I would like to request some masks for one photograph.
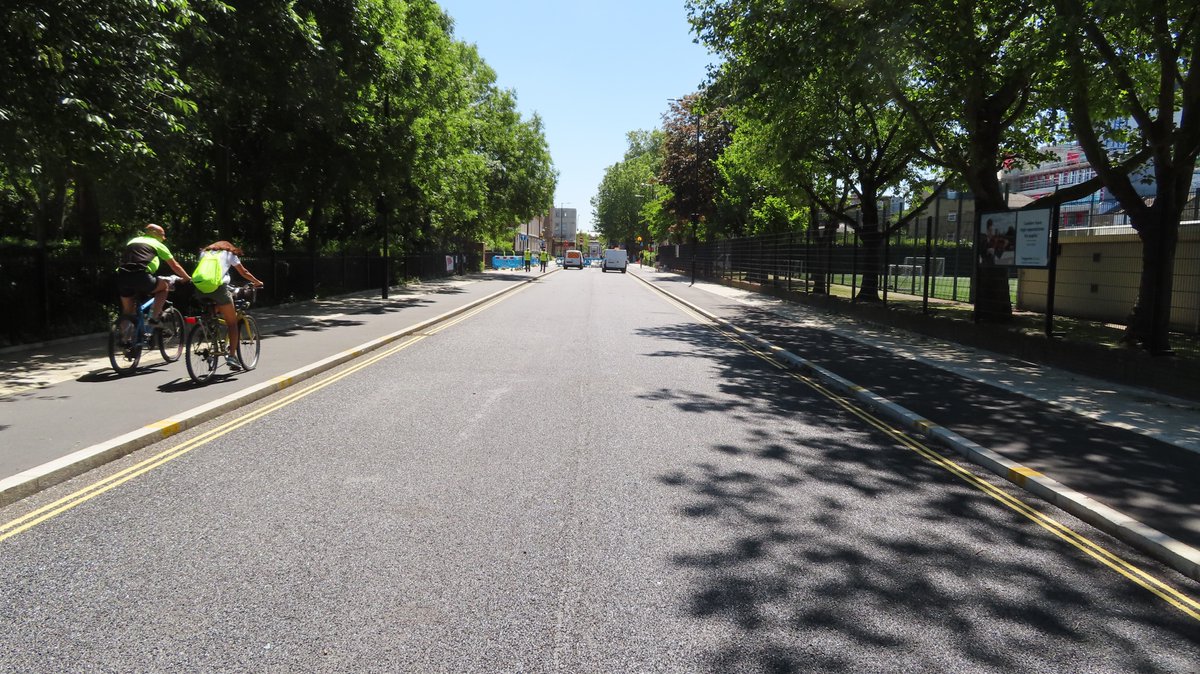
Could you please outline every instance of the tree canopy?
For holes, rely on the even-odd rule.
[[[10,241],[76,240],[97,256],[120,235],[149,220],[167,224],[182,247],[217,238],[238,240],[258,250],[378,245],[381,218],[408,250],[461,245],[511,227],[548,210],[556,178],[540,118],[522,119],[514,92],[497,87],[495,74],[473,47],[454,38],[452,21],[433,0],[277,0],[82,2],[62,0],[52,3],[19,1],[0,11],[0,73],[7,85],[0,94],[0,236]]]

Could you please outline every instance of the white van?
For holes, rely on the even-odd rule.
[[[583,269],[584,263],[584,258],[582,252],[576,249],[570,249],[565,252],[562,265],[564,269],[574,266],[580,269]]]
[[[628,263],[627,251],[622,249],[609,249],[605,251],[602,263],[602,271],[606,272],[610,270],[619,270],[625,274]]]

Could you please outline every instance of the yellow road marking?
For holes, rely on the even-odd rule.
[[[871,426],[883,432],[909,449],[1001,503],[1137,585],[1153,594],[1194,620],[1200,621],[1200,602],[1169,585],[1016,497],[1011,495],[870,413],[853,402],[830,390],[811,377],[781,366],[771,355],[752,347],[738,336],[729,333],[721,324],[704,317],[703,322],[731,341],[738,344],[763,360],[788,371],[788,375],[800,381]],[[697,314],[694,310],[675,301],[673,297],[666,295],[671,304],[681,307],[690,315]],[[1022,467],[1015,470],[1024,477],[1041,474],[1031,469]],[[927,420],[918,422],[926,428],[937,425]],[[747,332],[740,328],[735,328],[740,332]]]
[[[524,286],[463,313],[423,335],[410,335],[402,342],[349,367],[341,372],[286,395],[276,401],[236,419],[230,421],[146,459],[0,526],[0,543],[56,516],[74,508],[122,484],[171,461],[222,436],[322,389],[378,362],[402,350],[451,325],[455,325],[513,296],[529,286]],[[281,384],[292,381],[287,376],[274,380]]]
[[[181,423],[170,419],[166,419],[147,425],[146,428],[159,431],[164,438],[174,435],[182,430]]]
[[[1027,478],[1032,477],[1042,477],[1043,474],[1033,469],[1023,466],[1016,466],[1009,469],[1009,479],[1014,482],[1022,486],[1026,484]]]

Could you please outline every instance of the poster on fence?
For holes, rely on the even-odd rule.
[[[978,261],[982,266],[1045,267],[1049,265],[1049,250],[1051,215],[1050,208],[1026,211],[1012,211],[981,214],[978,244]]]

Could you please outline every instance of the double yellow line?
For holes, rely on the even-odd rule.
[[[238,418],[225,423],[94,483],[0,526],[0,542],[11,538],[165,464],[186,454],[191,451],[333,384],[431,336],[468,319],[527,288],[526,285],[440,323],[428,330],[410,335],[402,342],[352,365],[332,376],[292,392],[273,402]]]
[[[1200,621],[1200,602],[1179,591],[1095,542],[1076,532],[1060,522],[992,484],[872,414],[848,399],[830,390],[811,377],[796,372],[790,367],[778,361],[775,357],[725,329],[722,324],[696,311],[686,304],[681,304],[670,295],[665,295],[682,311],[776,368],[785,371],[791,377],[805,384],[853,415],[897,441],[902,445],[984,493],[1010,509],[1020,514],[1117,573],[1158,597],[1194,620]],[[782,351],[780,347],[771,347],[776,351]]]

